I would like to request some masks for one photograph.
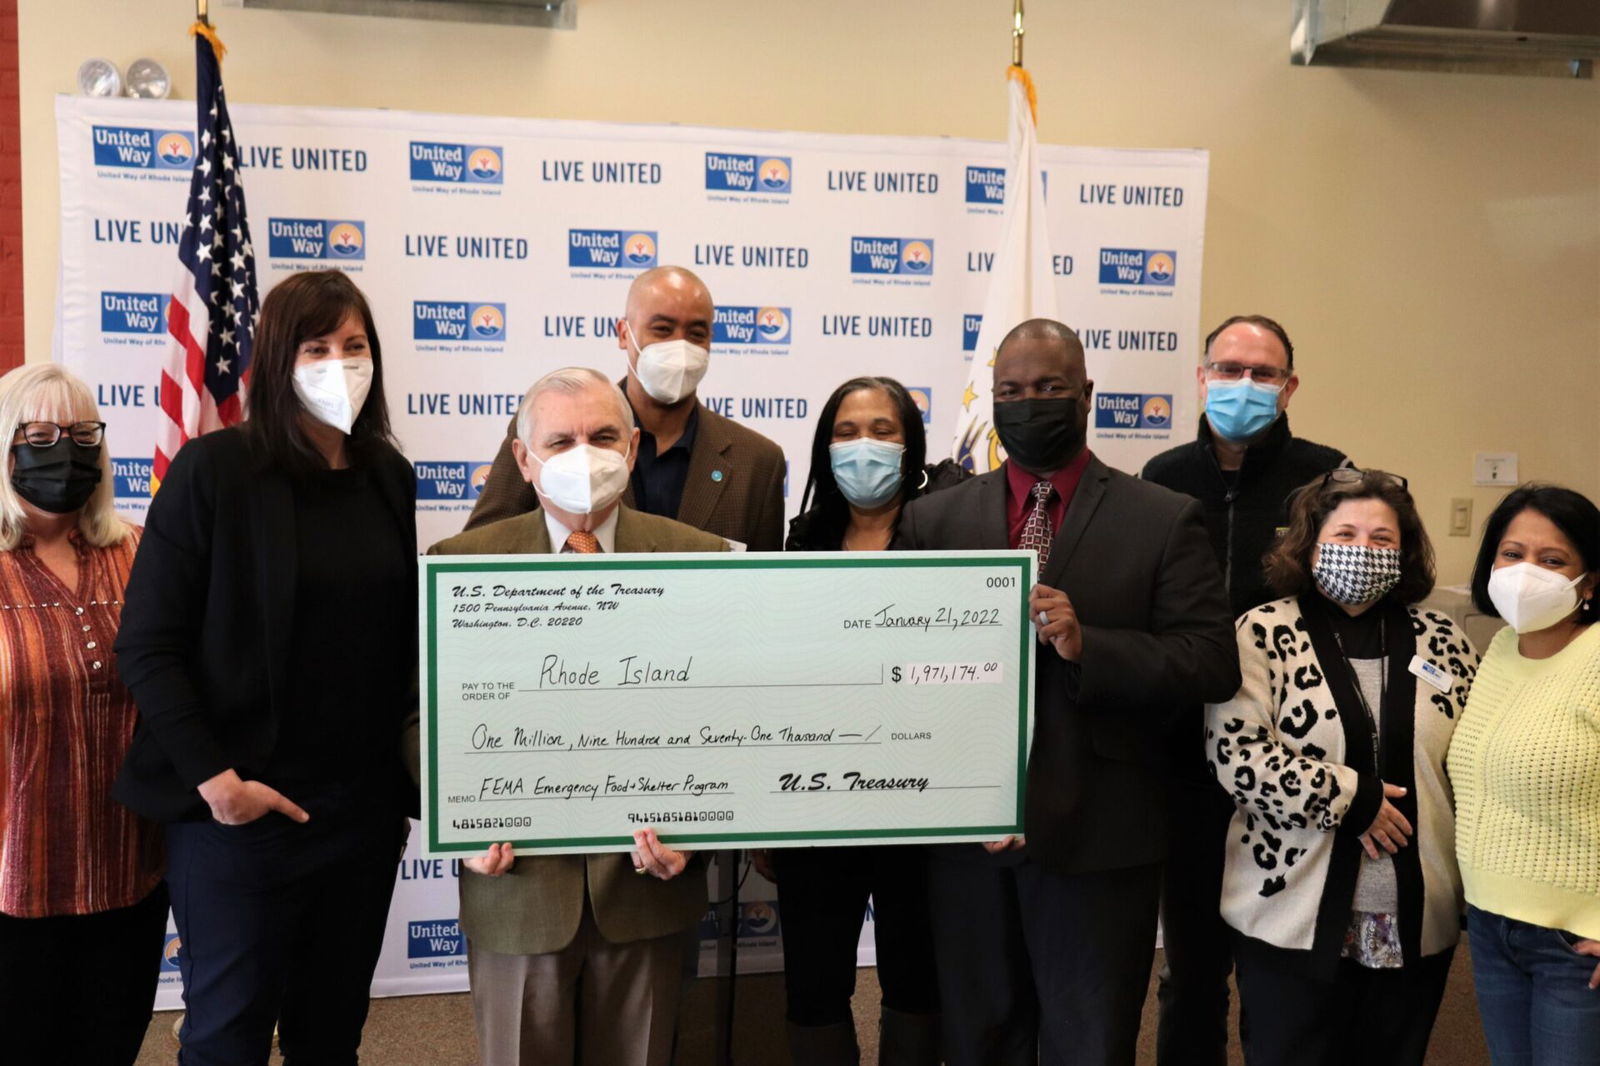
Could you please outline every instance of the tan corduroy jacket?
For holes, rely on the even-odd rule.
[[[519,857],[509,873],[494,879],[463,869],[460,878],[460,922],[472,944],[501,954],[543,954],[563,949],[578,932],[586,894],[600,934],[615,944],[681,933],[701,918],[707,905],[706,878],[698,861],[671,882],[635,874],[627,853]],[[473,529],[434,544],[428,554],[549,554],[552,549],[542,508]],[[694,552],[727,550],[723,539],[675,521],[620,507],[615,540],[617,552]]]

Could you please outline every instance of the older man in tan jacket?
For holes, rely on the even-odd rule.
[[[466,861],[460,883],[462,927],[468,939],[468,965],[483,1066],[655,1066],[669,1062],[674,1022],[682,985],[683,934],[702,916],[707,904],[704,874],[688,853],[668,848],[648,829],[635,832],[636,847],[631,854],[514,857],[510,844],[494,844],[486,855]],[[556,552],[684,552],[728,550],[724,539],[672,520],[634,510],[621,503],[640,437],[629,406],[617,387],[596,371],[571,368],[548,373],[531,387],[521,407],[513,451],[518,469],[538,494],[539,508],[464,532],[434,545],[429,554],[542,554]]]

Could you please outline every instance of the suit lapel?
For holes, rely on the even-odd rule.
[[[696,439],[690,453],[689,463],[678,514],[672,517],[688,525],[703,529],[709,521],[721,496],[731,480],[731,463],[727,454],[732,449],[732,439],[722,431],[721,418],[699,403],[697,417]]]
[[[637,511],[627,506],[623,506],[619,508],[615,537],[615,551],[620,552],[648,552],[656,550],[653,541],[643,529],[637,519]]]
[[[1052,542],[1049,560],[1039,578],[1040,583],[1052,587],[1060,587],[1057,583],[1105,493],[1111,470],[1095,457],[1091,456],[1064,516],[1062,526]]]
[[[509,545],[507,553],[524,554],[549,554],[558,549],[554,548],[550,540],[549,531],[542,508],[537,508],[522,517],[523,526],[516,531],[516,543]]]
[[[982,546],[1009,547],[1009,531],[1007,519],[1006,470],[1003,466],[978,478],[980,497],[978,503],[979,537]]]

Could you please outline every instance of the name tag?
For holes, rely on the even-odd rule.
[[[1418,655],[1414,655],[1409,667],[1410,673],[1428,683],[1443,693],[1448,694],[1453,686],[1453,679],[1448,673],[1432,662]]]

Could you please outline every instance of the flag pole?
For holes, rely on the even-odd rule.
[[[1012,39],[1012,66],[1023,67],[1024,10],[1024,0],[1014,0]],[[206,0],[198,0],[203,9]]]

